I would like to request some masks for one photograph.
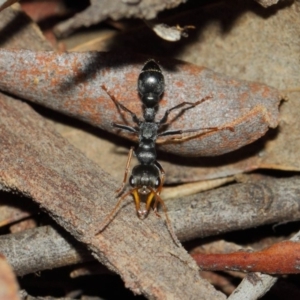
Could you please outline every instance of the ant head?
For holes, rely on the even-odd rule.
[[[130,184],[133,188],[131,192],[135,200],[136,206],[137,214],[140,219],[143,219],[147,217],[152,202],[154,198],[157,194],[155,190],[159,187],[161,183],[160,174],[158,168],[153,165],[138,165],[133,168],[131,176],[129,180]],[[140,206],[141,201],[145,201],[145,209],[141,209]]]
[[[133,168],[131,177],[130,177],[129,181],[131,186],[137,188],[139,188],[140,193],[145,194],[146,194],[150,191],[146,188],[148,187],[155,188],[155,189],[159,187],[161,180],[160,182],[160,177],[159,170],[153,165],[138,165]]]
[[[138,91],[141,97],[143,104],[147,107],[156,107],[164,90],[164,78],[158,65],[154,60],[148,60],[144,66],[139,76],[138,81]]]

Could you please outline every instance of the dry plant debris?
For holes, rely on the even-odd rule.
[[[190,240],[201,237],[217,235],[221,233],[256,227],[261,225],[298,220],[300,216],[296,211],[299,204],[298,194],[299,178],[274,180],[270,177],[250,176],[245,183],[238,184],[183,199],[178,198],[167,202],[170,217],[176,233],[182,241]],[[18,275],[22,275],[55,267],[87,261],[91,259],[88,251],[70,238],[67,234],[49,226],[33,229],[13,235],[0,237],[0,252],[5,255],[14,268]],[[213,246],[205,245],[206,253],[227,253],[239,250],[242,247],[221,243],[214,243]],[[285,241],[276,245],[283,245],[281,255],[286,256],[293,263],[293,257],[297,257],[298,245],[293,252],[291,247],[285,247]],[[274,271],[266,258],[257,268],[257,272],[269,270],[268,274]],[[244,268],[243,262],[236,258],[233,262],[235,268],[240,269]],[[295,265],[284,264],[287,273],[295,272]],[[205,255],[201,263],[208,269],[209,265],[205,260]],[[208,259],[222,254],[207,254]],[[271,249],[275,254],[279,246],[275,245]],[[235,254],[237,257],[242,256],[243,252]],[[289,197],[286,196],[285,190],[289,190]],[[60,260],[55,260],[54,256],[59,256]],[[258,259],[253,252],[253,259]],[[17,249],[12,253],[9,249]],[[27,248],[28,242],[32,246]],[[223,254],[225,263],[227,258]],[[210,265],[212,269],[216,263]],[[255,195],[256,202],[252,200]],[[220,256],[220,264],[223,263]],[[43,251],[46,246],[47,252]],[[215,220],[220,220],[216,224]],[[28,241],[32,236],[32,241]],[[271,260],[273,256],[269,255]]]
[[[87,27],[96,24],[109,18],[115,20],[119,20],[123,18],[138,18],[147,20],[151,20],[156,18],[159,12],[168,9],[174,8],[181,4],[186,2],[186,0],[134,0],[130,1],[124,0],[113,0],[115,1],[107,0],[90,0],[90,6],[80,13],[56,26],[55,30],[56,36],[64,36],[68,35],[76,29],[83,26]],[[271,6],[277,3],[277,0],[258,0],[256,1],[265,7]]]
[[[282,3],[267,12],[248,1],[230,3],[217,3],[185,12],[186,19],[161,19],[162,24],[197,24],[189,39],[171,45],[160,40],[144,28],[126,31],[128,26],[121,22],[109,22],[123,34],[99,34],[102,43],[80,42],[77,48],[89,51],[96,46],[119,51],[115,54],[99,54],[105,64],[108,60],[110,64],[101,80],[96,64],[83,64],[88,68],[79,70],[76,58],[80,62],[96,56],[92,53],[77,54],[39,53],[33,51],[52,49],[35,24],[15,6],[2,11],[0,21],[1,46],[9,50],[1,49],[2,91],[72,116],[114,133],[109,121],[114,117],[118,123],[122,118],[99,88],[103,82],[114,96],[140,115],[141,107],[136,92],[136,77],[145,58],[128,52],[147,54],[147,58],[158,56],[168,80],[161,111],[180,101],[195,101],[211,92],[219,105],[210,100],[199,110],[174,118],[172,126],[190,128],[199,122],[199,116],[204,117],[202,126],[234,126],[234,132],[220,130],[214,134],[214,144],[209,143],[210,134],[194,135],[178,145],[174,140],[160,141],[160,148],[184,157],[180,158],[158,153],[167,174],[168,182],[177,183],[227,176],[261,168],[273,169],[269,175],[235,176],[240,183],[214,189],[202,194],[173,199],[167,203],[176,232],[182,241],[234,231],[242,235],[242,229],[268,224],[299,220],[299,179],[296,175],[299,170],[298,99],[299,42],[296,37],[299,29],[299,3]],[[215,291],[206,281],[200,279],[194,264],[183,250],[175,247],[163,223],[152,214],[142,224],[135,216],[132,203],[122,209],[100,239],[93,237],[98,225],[114,205],[115,181],[95,164],[103,165],[118,178],[123,172],[122,158],[127,156],[122,149],[128,149],[115,136],[102,134],[81,123],[68,119],[69,127],[79,126],[66,132],[62,125],[47,122],[19,99],[0,94],[1,110],[1,165],[0,169],[1,187],[6,195],[16,191],[28,196],[35,201],[80,242],[71,241],[65,233],[61,234],[49,227],[39,227],[19,233],[14,232],[35,225],[35,210],[9,207],[10,202],[15,205],[23,199],[5,199],[2,212],[3,225],[10,225],[11,234],[1,237],[0,251],[9,257],[11,245],[22,244],[18,249],[43,243],[49,236],[49,251],[45,253],[33,248],[32,257],[39,258],[29,267],[30,261],[17,265],[28,252],[14,253],[14,265],[19,266],[18,273],[23,274],[91,259],[90,252],[121,275],[127,287],[150,298],[184,297],[210,299],[225,299],[224,295]],[[250,272],[228,299],[257,299],[267,292],[276,281],[276,277]],[[297,244],[293,241],[271,246],[257,253],[245,253],[247,261],[240,260],[240,255],[236,252],[231,263],[243,268],[267,253],[275,256],[280,249],[282,257],[297,258]],[[233,283],[226,290],[226,276],[207,275],[226,295],[234,290]],[[100,1],[94,1],[94,16],[82,13],[84,22],[98,20]],[[293,260],[288,263],[278,263],[278,272],[295,272]],[[282,104],[278,115],[280,92],[270,86],[286,90],[289,101]],[[142,1],[122,1],[130,10],[150,2]],[[214,158],[187,158],[183,156],[216,155],[240,148],[234,152]],[[267,259],[256,270],[273,272]],[[268,84],[255,84],[233,79],[219,73]],[[97,144],[92,141],[104,138],[108,140],[91,152],[89,148]],[[60,130],[82,153],[54,131],[53,127]],[[111,11],[109,17],[127,15],[128,11]],[[214,252],[222,256],[218,262],[229,268],[223,252]],[[174,62],[165,56],[180,58],[193,64]],[[106,115],[98,113],[98,105],[107,105]],[[230,100],[222,102],[223,85],[230,86],[224,95]],[[60,60],[65,59],[69,64],[66,70],[60,68]],[[92,93],[92,102],[82,100],[87,94]],[[25,217],[31,218],[14,225],[9,224]],[[220,73],[202,67],[194,67],[198,65],[207,65]],[[201,86],[201,74],[205,74],[205,87]],[[251,144],[249,143],[263,135],[263,139]],[[131,51],[125,52],[120,48],[125,45]],[[232,140],[235,134],[239,134],[237,143]],[[279,127],[266,133],[269,127],[275,128],[279,122]],[[85,130],[91,135],[87,143]],[[113,148],[114,142],[124,147]],[[81,131],[76,143],[74,137]],[[158,14],[155,9],[148,13]],[[47,116],[51,110],[44,109]],[[28,235],[31,243],[26,245]],[[109,163],[118,160],[118,165]],[[116,2],[110,1],[112,7]]]

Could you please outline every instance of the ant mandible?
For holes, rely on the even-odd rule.
[[[118,197],[123,192],[126,182],[133,153],[138,160],[139,164],[133,168],[129,180],[129,182],[132,188],[120,198],[115,207],[104,221],[98,234],[110,223],[122,202],[130,193],[134,199],[137,215],[141,219],[146,218],[154,201],[153,208],[155,213],[159,216],[157,210],[158,204],[161,204],[165,214],[168,228],[172,237],[176,244],[179,243],[174,233],[168,216],[166,207],[160,195],[164,183],[165,175],[165,171],[157,160],[156,149],[156,141],[158,137],[195,131],[200,129],[180,130],[168,130],[159,132],[162,126],[168,125],[167,120],[171,111],[187,106],[183,110],[190,109],[211,98],[210,95],[194,103],[188,102],[183,102],[167,110],[160,121],[156,122],[155,118],[158,108],[165,86],[164,77],[158,64],[153,59],[149,59],[145,64],[138,78],[138,90],[143,106],[143,120],[141,120],[130,110],[120,103],[111,95],[110,95],[104,86],[102,87],[114,102],[118,108],[130,114],[134,123],[136,123],[136,127],[129,126],[124,124],[111,124],[116,128],[136,134],[139,141],[137,148],[131,147],[129,153],[123,180],[121,187],[116,192]],[[141,210],[141,194],[145,200],[145,208]],[[218,130],[213,127],[204,129]]]

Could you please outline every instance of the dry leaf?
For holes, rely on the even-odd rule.
[[[277,243],[265,249],[251,253],[242,251],[235,252],[224,254],[207,254],[195,253],[191,256],[196,260],[199,267],[204,270],[217,271],[226,271],[230,270],[246,272],[260,272],[268,274],[296,274],[300,273],[299,267],[300,253],[300,242],[285,241]]]
[[[122,123],[127,116],[121,114],[108,94],[100,87],[103,86],[113,96],[136,114],[141,117],[141,104],[136,89],[136,82],[145,58],[127,55],[125,64],[124,55],[108,53],[67,53],[61,54],[49,52],[15,51],[0,50],[0,57],[0,88],[5,91],[27,99],[83,120],[110,132],[117,132],[111,122]],[[161,149],[185,156],[212,156],[230,152],[254,141],[266,133],[269,127],[276,127],[278,122],[278,106],[282,96],[276,90],[262,84],[234,80],[205,68],[173,61],[166,61],[163,65],[163,70],[166,82],[166,88],[157,119],[162,118],[165,110],[185,101],[195,102],[209,96],[213,97],[186,112],[169,116],[170,130],[184,129],[182,130],[199,129],[196,133],[180,136],[178,142],[167,137],[159,139]],[[133,139],[137,138],[131,134],[121,132],[118,134]],[[209,127],[219,127],[217,131],[204,130]]]

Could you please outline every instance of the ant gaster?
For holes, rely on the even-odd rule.
[[[120,198],[115,207],[104,222],[99,233],[109,224],[125,197],[131,194],[134,199],[137,214],[140,219],[145,218],[148,214],[154,199],[153,209],[158,216],[157,209],[158,204],[161,204],[166,216],[166,221],[171,235],[174,241],[178,244],[178,240],[173,232],[167,213],[166,207],[160,196],[164,181],[165,173],[160,163],[156,159],[157,157],[155,148],[157,137],[195,131],[200,129],[182,130],[168,130],[159,132],[163,125],[167,125],[168,116],[171,111],[187,106],[183,111],[192,108],[210,98],[210,96],[204,98],[194,103],[188,102],[183,102],[167,110],[161,120],[156,123],[155,118],[158,108],[165,86],[164,77],[158,64],[152,59],[146,62],[138,78],[138,90],[143,106],[143,120],[141,120],[130,110],[116,100],[112,95],[108,94],[118,108],[130,114],[133,122],[138,126],[134,127],[123,124],[111,124],[115,127],[138,135],[139,144],[136,150],[132,147],[129,152],[124,178],[121,186],[116,192],[118,196],[121,194],[126,183],[130,164],[133,152],[137,159],[140,165],[135,166],[132,170],[129,182],[132,188]],[[141,196],[145,201],[145,207],[141,210]],[[206,129],[217,130],[217,128],[204,128]],[[101,87],[108,93],[105,87]]]

